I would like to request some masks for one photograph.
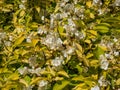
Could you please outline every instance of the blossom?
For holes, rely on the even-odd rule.
[[[64,0],[65,2],[69,2],[69,0]]]
[[[114,51],[114,54],[115,56],[119,56],[119,52],[118,51]]]
[[[27,74],[28,70],[28,68],[26,67],[22,67],[24,68],[19,68],[18,71],[21,75]]]
[[[6,37],[6,32],[1,32],[0,35],[0,39],[5,39]]]
[[[25,5],[24,4],[20,4],[19,7],[21,9],[25,9]]]
[[[63,43],[61,39],[62,38],[59,38],[57,33],[53,32],[52,32],[49,34],[45,36],[47,37],[43,38],[42,39],[42,43],[46,45],[51,49],[60,49],[58,48],[62,47],[62,43]]]
[[[45,70],[45,68],[41,69],[42,68],[31,68],[33,69],[28,69],[28,72],[32,74],[36,74],[36,75],[40,76],[40,73]]]
[[[97,85],[93,87],[92,86],[91,90],[100,90],[99,86]]]
[[[30,36],[29,35],[26,39],[26,42],[31,43],[32,41]]]
[[[29,65],[33,67],[33,69],[36,64],[36,61],[37,57],[35,56],[31,56],[29,59]]]
[[[53,28],[54,26],[54,14],[51,14],[50,19],[50,28]]]
[[[100,65],[101,69],[107,70],[108,68],[109,63],[105,56],[104,55],[100,55],[100,63],[101,67]]]
[[[61,66],[63,62],[63,59],[58,57],[57,57],[51,61],[51,65],[57,67],[57,66]]]
[[[101,85],[99,86],[107,86],[108,83],[107,80],[105,80],[104,76],[101,76],[99,80],[98,79],[98,83]]]
[[[45,17],[46,16],[42,16],[41,19],[42,20],[44,21]]]
[[[13,40],[13,36],[9,36],[9,40],[12,41]]]
[[[76,26],[72,19],[68,19],[68,25],[70,26],[74,26],[72,27]]]
[[[9,41],[4,41],[5,46],[11,46],[11,42]]]
[[[40,86],[38,87],[43,87],[47,85],[48,83],[48,81],[44,80],[40,80],[38,84]]]
[[[115,0],[114,4],[112,5],[116,6],[120,6],[120,0]]]
[[[74,53],[75,49],[76,48],[71,47],[67,47],[67,49],[63,51],[62,52],[64,57],[68,57],[66,56],[71,55]]]
[[[100,0],[93,0],[93,5],[102,5],[102,1]]]
[[[46,30],[41,27],[38,27],[38,32],[37,33],[41,35],[44,34],[48,33],[47,32]]]
[[[22,4],[23,3],[27,2],[27,0],[21,0]]]

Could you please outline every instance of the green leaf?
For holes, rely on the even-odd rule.
[[[105,26],[98,26],[94,27],[94,29],[101,33],[105,33],[109,32],[109,28]]]
[[[120,20],[116,17],[109,17],[111,18],[107,18],[105,21],[105,22],[112,23],[117,23],[118,22],[119,24]]]
[[[84,77],[82,75],[78,75],[80,76],[77,76],[71,79],[74,81],[84,81]]]
[[[120,85],[120,78],[116,81],[116,85]]]
[[[58,30],[60,34],[63,33],[64,29],[61,25],[60,27],[59,25]]]
[[[17,41],[15,41],[13,46],[15,47],[20,44],[22,43],[25,38],[26,37],[22,35],[15,40]]]
[[[104,54],[104,50],[98,46],[97,47],[94,52],[95,57],[98,59],[99,59],[100,55]]]
[[[108,23],[101,23],[96,25],[97,26],[102,26],[108,27],[112,26]]]
[[[41,77],[35,77],[37,78],[32,78],[32,81],[30,83],[31,85],[37,83],[40,79],[41,81]]]
[[[64,71],[60,71],[59,70],[58,75],[66,76],[65,77],[69,78],[69,75]]]
[[[53,90],[64,90],[65,86],[67,86],[70,82],[71,81],[64,80],[60,82],[62,83],[60,84],[56,83],[53,87]]]
[[[25,76],[24,80],[29,84],[30,84],[31,80],[32,79],[28,76]]]
[[[8,78],[8,79],[13,80],[18,80],[19,79],[19,75],[16,73],[11,74]]]

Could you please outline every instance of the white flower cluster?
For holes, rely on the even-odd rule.
[[[47,90],[49,82],[46,80],[40,80],[38,84],[39,88],[38,86],[38,90]]]
[[[100,90],[99,86],[97,85],[93,87],[92,86],[91,90]]]
[[[100,55],[100,61],[101,69],[107,70],[109,65],[109,62],[104,55]]]
[[[51,65],[55,67],[57,67],[61,66],[64,62],[64,60],[62,58],[58,57],[57,57],[51,61]]]
[[[46,45],[47,46],[51,49],[55,49],[53,50],[60,49],[62,47],[62,43],[63,43],[61,39],[58,34],[59,33],[53,32],[49,32],[51,33],[47,34],[45,38],[42,38],[42,44]]]
[[[93,0],[93,5],[102,5],[102,1],[100,0]]]
[[[24,68],[19,68],[18,71],[21,75],[25,75],[29,73],[31,74],[35,74],[39,76],[42,75],[39,73],[41,73],[46,69],[42,68],[44,69],[38,68],[34,68],[36,69],[32,68],[32,69],[27,67],[22,67]]]
[[[99,80],[98,81],[99,85],[102,86],[106,86],[110,83],[103,77],[105,76],[101,76]]]
[[[27,1],[28,0],[21,0],[21,4],[19,6],[20,9],[26,9],[25,4]]]
[[[11,46],[12,44],[11,40],[12,42],[12,35],[11,37],[7,37],[9,36],[5,33],[7,32],[0,32],[0,45],[4,45],[3,44],[6,46]]]
[[[38,27],[38,32],[37,33],[41,35],[43,34],[47,34],[47,31],[41,27]]]
[[[77,39],[82,39],[78,37],[84,37],[83,36],[83,35],[81,36],[81,34],[82,32],[78,30],[76,24],[73,22],[76,20],[84,19],[84,14],[85,8],[84,6],[80,6],[78,7],[74,5],[76,4],[72,3],[68,3],[69,0],[65,1],[62,1],[58,2],[56,8],[56,12],[52,14],[51,13],[50,22],[50,27],[53,28],[56,26],[56,23],[54,22],[59,21],[61,22],[59,24],[63,26],[66,32],[66,35],[69,36],[74,36],[75,34],[75,37],[79,38]],[[63,23],[66,18],[66,22],[68,23],[64,23],[63,25]],[[78,2],[77,0],[74,2]]]
[[[114,0],[116,1],[112,4],[115,6],[120,6],[120,0]]]

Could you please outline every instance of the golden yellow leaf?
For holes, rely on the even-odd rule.
[[[88,44],[92,43],[91,42],[91,40],[88,40],[88,39],[84,41]]]
[[[20,13],[20,17],[24,16],[25,15],[25,11],[23,9]]]
[[[93,13],[90,13],[90,18],[94,19],[95,17]]]
[[[92,5],[92,2],[91,1],[87,1],[86,4],[87,7],[88,5],[89,9]]]
[[[58,75],[66,76],[65,77],[69,78],[69,75],[64,71],[60,71],[59,70]]]

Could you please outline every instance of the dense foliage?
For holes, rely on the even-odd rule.
[[[0,0],[0,90],[119,90],[120,88],[120,26],[120,0],[27,0]]]

